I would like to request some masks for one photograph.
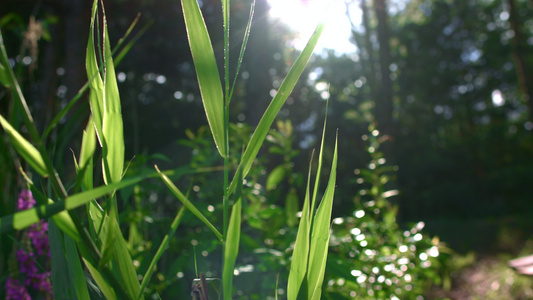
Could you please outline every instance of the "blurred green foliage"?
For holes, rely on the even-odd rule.
[[[446,254],[439,241],[420,231],[421,227],[463,250],[489,251],[499,247],[500,219],[514,218],[518,214],[525,216],[517,227],[523,231],[507,250],[512,252],[531,235],[530,204],[533,148],[532,123],[527,114],[527,100],[521,96],[513,60],[511,33],[506,4],[500,1],[476,1],[409,0],[406,8],[390,15],[395,134],[387,137],[379,132],[379,125],[371,122],[365,105],[372,107],[374,97],[369,82],[376,76],[368,70],[370,52],[377,54],[380,45],[364,46],[364,28],[354,27],[353,40],[358,47],[357,53],[337,54],[331,52],[313,58],[305,80],[300,83],[281,113],[283,119],[267,138],[270,144],[256,162],[246,183],[241,257],[237,262],[240,273],[236,280],[236,289],[252,299],[272,294],[278,273],[283,284],[296,222],[295,212],[301,207],[303,174],[308,162],[307,150],[315,146],[319,130],[316,125],[322,113],[317,83],[329,81],[331,101],[329,121],[346,138],[339,145],[339,179],[334,214],[337,218],[334,227],[332,258],[328,263],[327,292],[324,297],[351,297],[352,290],[359,297],[386,297],[393,294],[401,299],[422,293],[430,283],[445,283],[447,274],[438,273]],[[128,168],[128,176],[151,170],[152,163],[182,171],[182,175],[172,177],[188,190],[196,205],[214,222],[219,222],[221,207],[213,205],[211,199],[222,199],[221,163],[213,149],[203,115],[178,5],[171,1],[131,1],[125,6],[123,1],[110,1],[107,9],[113,42],[138,12],[143,12],[142,20],[155,19],[149,34],[143,37],[117,70],[124,108],[127,160],[135,156]],[[17,1],[1,1],[0,20],[8,51],[40,127],[62,107],[83,82],[72,82],[77,73],[72,56],[84,57],[71,48],[79,39],[86,42],[85,31],[78,37],[66,28],[75,28],[71,17],[84,17],[74,9],[62,9],[61,4],[45,1],[35,14],[46,30],[39,41],[38,66],[31,77],[29,66],[22,63],[20,49],[33,5],[23,5]],[[248,46],[257,52],[244,60],[241,82],[237,85],[232,127],[232,152],[240,153],[255,125],[254,108],[267,105],[269,92],[283,75],[293,50],[280,51],[285,42],[274,42],[272,37],[289,40],[291,35],[283,25],[267,22],[266,1],[258,1],[258,26],[252,28],[262,34]],[[191,282],[196,275],[194,263],[188,259],[196,253],[199,272],[210,278],[221,277],[216,267],[222,259],[209,233],[193,216],[185,215],[183,222],[162,259],[149,289],[170,298],[189,294]],[[130,250],[141,274],[146,270],[151,256],[164,235],[178,207],[177,201],[165,195],[160,182],[148,181],[120,192],[123,228],[128,233]],[[54,151],[59,172],[73,172],[69,148],[76,149],[87,107],[82,103],[76,113],[65,118],[46,146]],[[23,182],[17,175],[20,162],[1,138],[0,143],[1,215],[14,211],[14,200]],[[219,26],[219,2],[202,0],[208,26]],[[531,41],[530,21],[532,10],[526,1],[516,1],[520,9],[519,17],[526,26],[525,41]],[[9,238],[2,237],[0,271],[6,266],[13,245]],[[498,90],[505,101],[501,106],[494,104],[492,96]],[[5,100],[0,102],[1,113],[14,111]],[[236,8],[244,10],[244,1],[231,1]],[[221,36],[213,34],[214,45],[221,47]],[[184,166],[201,171],[192,173],[179,168]],[[234,28],[244,27],[245,21],[237,20]],[[400,192],[393,198],[383,196],[396,190]],[[439,251],[439,257],[430,256],[435,246]],[[406,266],[411,277],[407,279],[401,266]],[[231,156],[231,164],[236,165],[239,158]],[[14,121],[20,123],[18,114],[11,114]],[[0,101],[8,97],[0,89]],[[398,262],[403,258],[410,260],[406,265]],[[531,53],[531,42],[524,47]],[[507,274],[501,264],[498,271]]]

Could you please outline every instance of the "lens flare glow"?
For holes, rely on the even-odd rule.
[[[346,13],[347,8],[344,0],[333,0],[329,1],[319,0],[268,0],[271,7],[269,14],[272,18],[285,24],[296,34],[296,38],[293,42],[293,46],[299,50],[304,48],[308,38],[311,36],[318,22],[324,21],[326,26],[315,51],[320,52],[325,49],[332,49],[339,54],[355,52],[356,48],[349,40],[351,33],[351,25]],[[359,24],[361,19],[361,11],[353,4],[349,12],[354,23]]]

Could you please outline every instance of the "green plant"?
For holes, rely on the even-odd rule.
[[[134,176],[125,176],[124,140],[120,98],[114,67],[132,45],[128,43],[115,58],[111,49],[104,8],[94,0],[91,15],[90,35],[86,55],[87,84],[78,94],[52,121],[41,136],[38,131],[10,64],[0,34],[0,83],[9,89],[29,131],[29,139],[13,126],[9,120],[0,115],[0,122],[13,147],[50,188],[43,193],[27,175],[26,180],[39,206],[0,218],[1,235],[24,228],[47,218],[51,218],[52,254],[52,281],[55,297],[89,299],[96,293],[108,299],[142,299],[159,260],[168,246],[186,211],[190,212],[209,229],[222,248],[221,281],[223,299],[232,299],[233,276],[241,235],[243,182],[250,170],[277,114],[291,92],[302,73],[325,26],[320,24],[289,72],[242,152],[232,152],[229,146],[230,138],[229,107],[249,34],[253,12],[253,5],[236,67],[234,82],[229,77],[229,0],[222,1],[224,30],[224,87],[221,83],[210,38],[200,9],[196,0],[182,0],[182,8],[203,103],[212,136],[219,153],[223,160],[222,221],[221,229],[207,218],[204,211],[200,210],[171,180],[183,174],[206,171],[198,169],[161,170],[155,165],[155,171],[141,172]],[[335,151],[331,173],[324,197],[314,216],[322,157],[322,144],[319,159],[319,168],[312,197],[307,193],[290,275],[289,286],[290,299],[295,299],[299,290],[310,298],[319,299],[328,247],[331,210],[334,190],[337,155]],[[121,190],[132,187],[150,177],[159,178],[183,205],[178,209],[168,231],[151,259],[144,257],[140,259],[146,267],[141,282],[132,256],[147,253],[134,250],[140,239],[135,233],[138,229],[129,218],[130,235],[127,241],[120,227],[119,195],[128,195]],[[79,156],[75,161],[76,176],[68,182],[68,188],[52,163],[52,153],[44,146],[48,136],[87,88],[90,90],[89,98],[91,113],[83,134]],[[103,185],[99,186],[93,169],[101,164]],[[141,196],[136,186],[133,197]],[[237,162],[233,175],[231,161]],[[90,279],[86,279],[85,270],[90,274]],[[66,275],[68,282],[62,282]],[[135,204],[141,203],[136,197]]]
[[[432,238],[422,231],[425,225],[422,221],[411,225],[403,231],[396,219],[398,207],[389,200],[400,192],[391,188],[397,168],[388,165],[380,147],[389,137],[380,134],[369,110],[372,106],[367,102],[360,106],[368,126],[369,134],[363,135],[362,139],[366,142],[370,161],[366,168],[355,169],[355,174],[359,176],[354,182],[362,186],[354,200],[354,210],[352,216],[335,218],[334,222],[333,247],[328,266],[329,279],[327,291],[329,297],[340,296],[346,299],[413,299],[424,294],[432,284],[442,285],[441,268],[447,256],[441,254],[447,250],[436,237]]]

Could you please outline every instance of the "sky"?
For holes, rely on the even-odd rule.
[[[351,33],[351,25],[346,13],[346,9],[345,0],[268,0],[271,6],[270,17],[279,19],[297,33],[298,37],[294,42],[295,48],[300,50],[304,48],[308,38],[310,37],[319,21],[324,20],[326,24],[324,31],[314,52],[321,52],[325,49],[332,49],[341,54],[355,52],[356,48],[349,40]],[[361,19],[361,14],[356,4],[352,6],[350,14],[354,23],[359,24]]]

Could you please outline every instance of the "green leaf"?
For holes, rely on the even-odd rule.
[[[86,188],[90,190],[93,186],[93,156],[95,151],[96,145],[96,137],[93,119],[91,114],[85,130],[83,131],[81,147],[79,158],[79,165],[77,170],[78,176],[81,176],[81,180]],[[78,173],[82,172],[82,174]]]
[[[316,175],[314,189],[312,197],[311,210],[311,216],[313,216],[313,220],[314,220],[315,211],[316,205],[316,199],[318,191],[318,189],[320,181],[320,177],[322,170],[323,153],[325,136],[326,132],[327,118],[328,107],[329,103],[329,98],[326,103],[326,107],[325,116],[323,127],[322,138],[320,146],[320,151],[318,157],[318,166],[316,171]],[[313,223],[314,221],[312,221],[312,225]]]
[[[0,115],[0,123],[10,138],[12,144],[15,149],[29,165],[43,177],[48,177],[48,172],[44,161],[39,151],[12,127],[9,122]]]
[[[233,93],[238,77],[238,76],[244,55],[248,40],[251,28],[253,16],[255,8],[255,0],[253,0],[250,10],[250,13],[247,25],[244,33],[243,40],[240,51],[236,68],[234,80],[228,97],[227,96],[227,101],[226,105],[230,105],[229,104],[232,98]],[[229,0],[228,0],[226,5],[229,7]],[[229,11],[228,13],[228,18],[229,16]]]
[[[308,178],[301,219],[299,225],[291,261],[287,290],[287,295],[289,300],[295,300],[306,277],[308,261],[309,250],[310,216],[310,191],[311,167],[312,159],[309,164]]]
[[[283,81],[275,96],[262,117],[248,144],[239,166],[242,169],[243,177],[246,177],[273,122],[276,116],[294,88],[312,54],[315,47],[324,28],[324,23],[320,23],[316,28],[303,51],[301,53]],[[230,193],[235,190],[237,183],[235,176],[231,183],[229,190]]]
[[[103,147],[103,133],[102,128],[104,109],[103,105],[104,103],[103,98],[104,86],[98,65],[96,53],[97,48],[94,42],[95,36],[94,37],[96,15],[98,4],[98,0],[94,0],[92,9],[90,31],[86,53],[86,69],[90,87],[89,100],[92,116],[95,126],[97,135],[101,146]]]
[[[121,49],[119,53],[115,55],[114,62],[114,66],[117,67],[123,59],[127,53],[131,50],[133,46],[136,42],[146,31],[153,23],[153,20],[151,20],[141,28],[135,36]],[[125,34],[119,41],[114,49],[113,48],[112,54],[115,54],[116,50],[120,47],[126,38],[128,37],[139,20],[140,15],[139,13],[127,30]]]
[[[96,267],[91,264],[89,260],[82,257],[82,259],[84,262],[96,283],[104,295],[106,299],[114,300],[118,299],[116,295],[116,293],[114,289],[99,271]]]
[[[298,203],[298,197],[296,191],[296,189],[292,188],[291,189],[287,195],[285,201],[285,215],[288,227],[294,227],[298,223],[297,214],[299,206]]]
[[[37,222],[43,218],[48,218],[60,213],[60,217],[63,215],[68,216],[66,210],[70,210],[78,207],[94,199],[96,199],[120,189],[139,182],[145,177],[135,177],[117,183],[104,186],[70,196],[67,199],[51,203],[53,200],[49,200],[49,205],[42,205],[6,216],[0,218],[0,235],[15,230],[21,230]],[[69,221],[61,221],[65,223]],[[73,238],[77,239],[74,235]]]
[[[58,112],[49,124],[44,133],[42,139],[44,140],[50,133],[59,123],[64,117],[74,106],[77,102],[84,94],[86,90],[90,85],[94,76],[94,73],[80,90],[76,94],[62,110]],[[115,66],[116,67],[133,46],[133,45],[144,33],[147,29],[153,22],[149,22],[138,32],[132,40],[128,42],[120,52],[116,56],[114,60]],[[115,53],[124,40],[128,37],[138,20],[138,16],[130,26],[124,36],[122,37],[113,50],[112,53]]]
[[[223,241],[223,237],[220,233],[202,213],[195,207],[193,203],[189,201],[185,195],[180,191],[164,173],[159,170],[157,166],[155,167],[160,176],[163,181],[175,196],[201,221],[208,226],[211,230],[217,237],[221,241]]]
[[[174,234],[180,223],[186,208],[185,206],[182,206],[178,212],[171,225],[169,232],[165,236],[162,241],[156,253],[152,259],[148,268],[143,278],[141,285],[140,291],[137,299],[140,299],[148,283],[154,270],[158,260],[160,259],[163,253],[167,248],[171,238]]]
[[[104,177],[107,183],[115,183],[121,180],[123,174],[125,149],[123,131],[123,125],[119,92],[116,78],[108,33],[104,13],[104,31],[105,39],[104,46],[104,60],[105,68],[104,83],[105,83],[103,99],[104,103],[104,110],[102,128],[105,142],[103,149],[103,155],[104,164],[108,169]],[[107,149],[104,148],[107,145]]]
[[[103,214],[103,217],[99,227],[96,229],[99,233],[99,239],[102,243],[101,250],[102,256],[99,262],[99,267],[106,265],[111,259],[114,252],[115,243],[117,237],[120,233],[115,230],[117,221],[115,207],[115,205],[110,204],[110,210],[108,214]],[[110,202],[116,201],[116,198],[111,200],[107,200]],[[98,221],[93,223],[98,224]]]
[[[309,267],[307,276],[308,288],[308,299],[320,299],[322,286],[327,258],[331,224],[331,215],[335,188],[336,180],[337,158],[337,141],[336,139],[334,153],[329,180],[323,197],[314,219],[311,237],[311,244],[309,256]]]
[[[233,206],[231,216],[228,227],[227,238],[224,245],[224,260],[222,282],[223,280],[223,299],[228,300],[232,300],[233,275],[239,247],[241,227],[242,209],[242,197],[239,197]]]
[[[69,272],[68,264],[64,248],[63,238],[62,234],[56,226],[54,222],[49,222],[48,227],[48,235],[50,248],[51,270],[51,280],[54,296],[57,299],[74,299],[75,290]]]
[[[66,257],[68,262],[67,267],[72,280],[77,297],[80,300],[89,300],[90,298],[85,277],[84,272],[81,265],[81,261],[77,250],[75,241],[68,236],[64,236],[64,242],[66,253]],[[56,297],[56,299],[60,299],[60,297]]]
[[[1,84],[6,88],[10,88],[11,86],[10,77],[9,72],[6,67],[3,66],[1,62],[0,63],[0,84]]]
[[[209,35],[200,9],[196,0],[182,0],[183,13],[190,47],[196,71],[204,108],[207,118],[217,149],[222,157],[226,157],[224,127],[224,103],[222,85]]]
[[[285,176],[286,172],[286,169],[284,165],[280,165],[280,166],[275,167],[270,173],[268,177],[267,176],[266,187],[267,191],[270,191],[277,188],[277,185],[282,181]]]
[[[130,299],[135,299],[140,293],[140,285],[137,274],[134,267],[132,259],[127,247],[127,243],[124,238],[120,231],[119,227],[118,222],[111,222],[110,225],[112,231],[113,229],[116,233],[115,244],[113,248],[113,261],[117,263],[119,273],[122,279],[121,284],[123,284],[124,288]],[[145,299],[144,298],[141,294],[141,299]]]

